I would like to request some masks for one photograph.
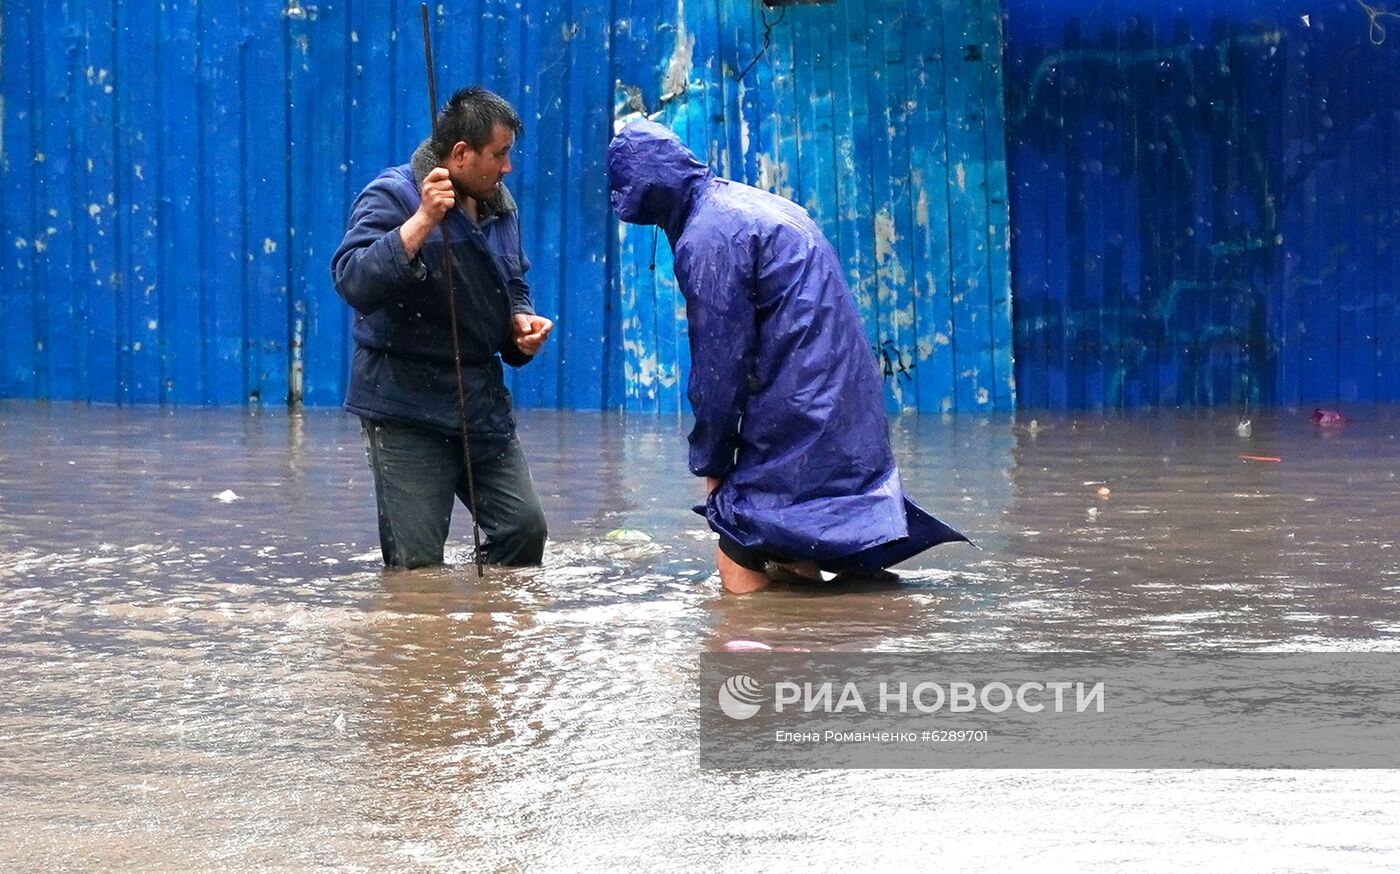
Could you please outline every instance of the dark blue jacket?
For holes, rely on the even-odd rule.
[[[743,545],[793,559],[812,559],[830,570],[848,566],[886,567],[938,543],[966,539],[906,500],[887,434],[881,377],[836,253],[802,207],[766,191],[716,178],[667,128],[645,120],[627,126],[612,142],[607,160],[614,207],[623,221],[661,226],[673,247],[675,276],[686,301],[691,353],[688,395],[696,420],[689,439],[691,472],[724,480],[704,507],[711,527]]]
[[[453,254],[455,295],[469,428],[474,441],[501,440],[514,435],[515,426],[500,360],[517,367],[530,361],[512,342],[511,314],[534,312],[524,274],[529,266],[521,248],[518,211],[503,184],[493,201],[480,203],[481,223],[474,223],[463,210],[453,210],[431,234],[414,260],[409,260],[397,229],[419,209],[421,181],[435,164],[421,145],[411,163],[385,170],[364,189],[354,203],[344,238],[331,263],[337,293],[355,310],[353,333],[355,348],[345,409],[369,419],[408,422],[455,434],[460,433],[457,393],[443,255],[443,226],[447,229]]]

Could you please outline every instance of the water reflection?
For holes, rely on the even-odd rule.
[[[370,605],[379,617],[367,637],[371,676],[365,708],[377,740],[389,750],[488,747],[516,738],[520,699],[507,700],[505,690],[519,691],[514,679],[519,656],[512,641],[533,622],[531,612],[501,588],[495,577],[480,584],[475,578],[449,573],[388,573],[383,574],[384,596]],[[475,609],[482,600],[492,601],[491,610]],[[478,589],[468,597],[468,585]]]

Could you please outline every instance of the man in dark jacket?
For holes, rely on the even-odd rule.
[[[614,209],[623,221],[661,226],[673,248],[675,277],[686,302],[691,353],[688,395],[696,421],[690,437],[690,471],[707,479],[709,492],[704,514],[720,537],[717,557],[722,583],[732,592],[754,591],[767,585],[766,568],[777,563],[810,578],[823,571],[884,569],[941,542],[966,539],[905,498],[888,437],[880,374],[835,252],[803,208],[771,193],[718,178],[669,130],[647,120],[626,126],[609,146],[608,169]]]
[[[364,189],[354,203],[343,242],[332,260],[336,290],[354,310],[355,348],[346,408],[361,418],[376,490],[381,548],[386,566],[413,567],[442,563],[454,496],[467,499],[467,473],[462,451],[457,378],[444,259],[444,229],[450,242],[461,370],[484,561],[499,565],[540,564],[546,535],[545,520],[515,428],[501,362],[522,367],[541,348],[553,324],[532,310],[516,205],[502,180],[511,170],[510,151],[523,125],[509,103],[483,88],[471,87],[455,93],[438,121],[435,137],[418,148],[410,163],[385,170]]]

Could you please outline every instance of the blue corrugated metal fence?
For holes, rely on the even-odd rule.
[[[518,402],[536,406],[680,410],[687,353],[683,315],[662,244],[655,273],[648,269],[651,233],[618,226],[609,211],[602,157],[615,119],[641,107],[674,125],[723,174],[786,194],[809,208],[839,247],[887,378],[890,406],[928,410],[1006,408],[1012,401],[1009,293],[998,10],[996,1],[852,0],[766,12],[757,0],[522,3],[499,0],[451,0],[434,5],[440,88],[480,81],[518,104],[527,125],[511,182],[520,200],[537,304],[560,324],[545,354],[513,378]],[[144,403],[339,402],[348,362],[348,312],[330,286],[328,267],[352,196],[382,167],[405,160],[428,126],[417,3],[404,0],[288,0],[277,2],[4,0],[0,7],[3,126],[0,130],[0,396]],[[740,82],[736,77],[762,49],[766,14],[771,25],[768,50]]]
[[[1400,17],[1383,5],[1345,0],[1261,0],[1152,2],[1148,0],[1007,0],[1007,74],[1019,400],[1023,405],[1057,407],[1291,404],[1397,400],[1400,395],[1400,301],[1395,284],[1400,207]]]

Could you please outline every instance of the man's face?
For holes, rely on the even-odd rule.
[[[498,123],[494,126],[492,140],[479,151],[459,141],[454,149],[452,165],[449,169],[456,189],[478,200],[490,197],[496,187],[511,170],[510,152],[514,144],[515,134],[505,125]]]

